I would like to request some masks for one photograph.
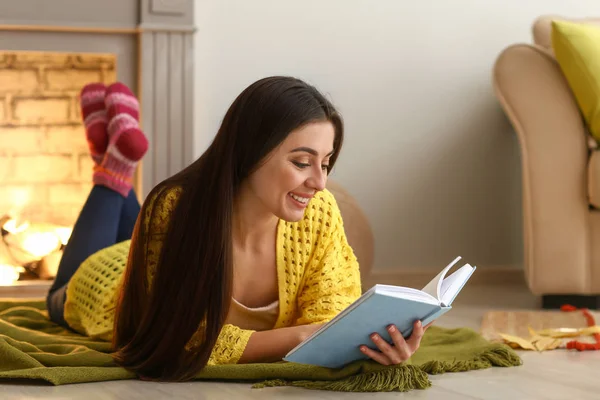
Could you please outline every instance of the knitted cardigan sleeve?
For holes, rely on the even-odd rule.
[[[144,216],[144,222],[147,234],[144,239],[146,272],[148,287],[151,291],[152,282],[163,246],[170,218],[181,193],[181,188],[174,188],[165,193],[156,195],[149,199],[149,203]],[[233,364],[239,361],[253,331],[241,329],[231,324],[226,324],[222,329],[207,364]],[[192,350],[202,345],[201,332],[197,331],[187,344],[186,349]]]
[[[327,323],[347,307],[361,295],[362,291],[358,261],[347,240],[340,211],[332,195],[328,193],[323,199],[322,225],[316,230],[321,231],[312,261],[305,272],[304,283],[298,296],[298,314],[297,325]]]

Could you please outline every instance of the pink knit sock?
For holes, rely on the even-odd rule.
[[[93,83],[87,85],[81,90],[80,99],[81,112],[86,133],[86,137],[92,158],[97,166],[101,163],[108,145],[107,122],[107,114],[105,106],[105,99],[106,88],[104,84],[100,83]]]
[[[106,153],[101,163],[95,171],[93,179],[94,183],[103,185],[116,191],[124,197],[128,196],[132,186],[132,179],[137,165],[148,149],[148,143],[147,139],[139,127],[139,103],[129,88],[121,83],[114,83],[107,88],[105,102],[108,118],[108,135],[109,141]]]

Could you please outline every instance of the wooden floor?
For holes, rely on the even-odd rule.
[[[427,390],[404,393],[349,393],[329,392],[290,388],[251,389],[248,384],[210,383],[201,382],[172,384],[160,384],[137,381],[124,381],[71,385],[57,387],[17,384],[0,384],[0,399],[83,399],[87,400],[128,399],[142,399],[147,400],[168,398],[179,399],[258,399],[262,400],[277,399],[398,399],[508,399],[512,400],[533,399],[596,399],[600,399],[600,380],[597,375],[600,370],[600,352],[587,352],[581,353],[559,350],[543,353],[522,352],[524,366],[512,368],[494,368],[486,370],[431,376],[433,386]],[[524,309],[538,307],[538,302],[522,285],[500,286],[472,286],[466,287],[457,299],[453,310],[438,321],[439,326],[479,328],[483,314],[489,309]]]

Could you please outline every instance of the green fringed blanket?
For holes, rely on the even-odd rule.
[[[471,329],[446,329],[433,326],[427,331],[418,350],[409,362],[401,366],[385,367],[369,361],[356,362],[341,369],[330,369],[286,363],[208,366],[196,377],[200,380],[213,380],[239,382],[253,382],[255,387],[280,386],[284,385],[326,390],[367,392],[372,391],[406,391],[414,389],[424,389],[432,385],[427,375],[487,368],[495,366],[505,367],[521,365],[521,360],[513,350],[501,344],[488,342]],[[71,332],[49,321],[43,301],[12,301],[0,301],[0,379],[27,379],[44,381],[56,385],[126,379],[135,379],[135,375],[115,365],[108,353],[110,348],[108,343],[94,340]]]

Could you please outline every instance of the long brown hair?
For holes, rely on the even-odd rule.
[[[334,153],[329,162],[333,167],[343,142],[343,125],[341,117],[330,102],[312,86],[292,77],[269,77],[253,83],[238,96],[228,110],[213,142],[199,159],[177,174],[157,185],[148,196],[160,203],[170,188],[177,187],[183,189],[172,213],[151,289],[147,288],[144,239],[148,233],[141,221],[148,211],[148,200],[144,203],[133,236],[129,258],[117,307],[113,340],[114,358],[119,365],[148,379],[178,381],[191,379],[206,365],[227,316],[232,293],[232,213],[235,196],[241,184],[292,131],[308,123],[318,121],[331,121],[335,128]],[[185,347],[194,333],[202,344],[192,351]]]

